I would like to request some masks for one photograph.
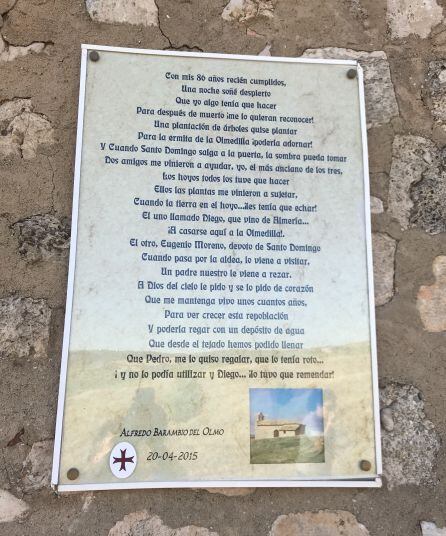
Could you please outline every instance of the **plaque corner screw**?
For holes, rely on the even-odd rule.
[[[76,468],[70,468],[67,472],[67,478],[70,480],[76,480],[79,476],[79,470]]]
[[[97,50],[93,50],[89,52],[89,57],[91,61],[96,62],[99,60],[100,56]]]
[[[352,68],[347,71],[347,78],[352,79],[356,78],[357,74],[357,70]]]
[[[359,466],[360,464],[360,469],[363,471],[370,471],[371,467],[371,462],[367,460],[361,460]]]

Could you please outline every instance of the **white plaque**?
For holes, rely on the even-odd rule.
[[[381,473],[366,134],[362,70],[354,61],[251,57],[123,49],[83,45],[81,73],[70,262],[52,484],[61,491],[156,487],[379,486]]]

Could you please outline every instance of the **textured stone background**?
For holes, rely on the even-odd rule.
[[[446,462],[442,443],[445,439],[446,285],[446,23],[443,17],[444,0],[85,0],[0,0],[0,517],[1,536],[45,535],[164,536],[304,536],[320,535],[427,536],[446,535]],[[253,489],[237,490],[166,490],[55,495],[48,488],[54,427],[67,274],[80,54],[81,42],[133,47],[263,55],[357,58],[365,68],[370,160],[378,342],[381,390],[385,486],[378,490]]]

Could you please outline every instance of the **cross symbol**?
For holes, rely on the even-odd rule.
[[[126,462],[130,463],[134,463],[133,459],[134,457],[135,456],[128,457],[124,456],[126,455],[126,450],[128,449],[120,449],[121,454],[121,458],[116,457],[112,457],[114,458],[113,464],[120,463],[121,465],[119,471],[126,470],[126,465],[125,467]]]

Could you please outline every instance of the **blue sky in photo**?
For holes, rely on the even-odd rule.
[[[251,434],[254,433],[256,415],[262,411],[266,419],[280,419],[296,421],[306,425],[306,435],[323,435],[323,393],[322,389],[264,389],[260,388],[258,389],[250,389],[250,426]]]

